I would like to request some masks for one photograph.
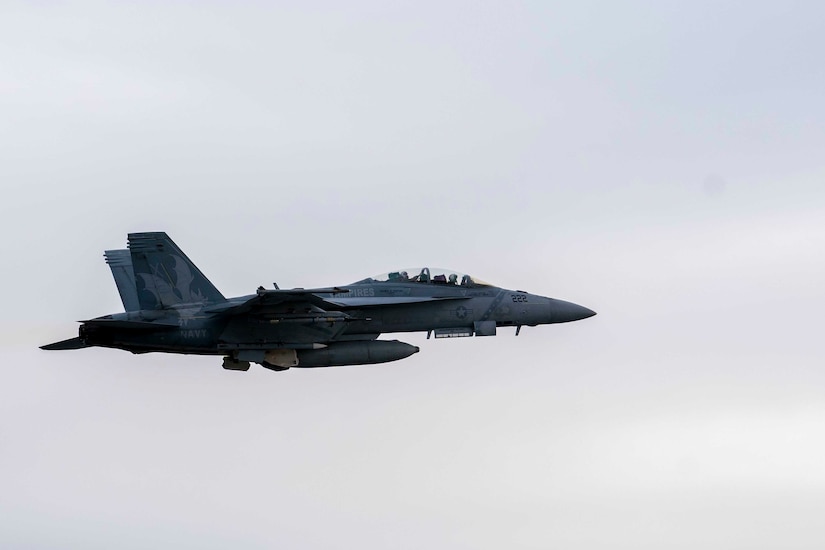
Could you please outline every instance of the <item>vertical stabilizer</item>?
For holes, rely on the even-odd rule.
[[[110,250],[104,251],[104,255],[106,262],[110,268],[121,298],[125,311],[129,312],[140,310],[140,306],[135,281],[135,277],[132,266],[131,255],[129,250]]]
[[[164,232],[129,233],[128,243],[135,279],[139,304],[141,309],[161,309],[183,304],[199,304],[225,302],[225,298],[216,288]]]

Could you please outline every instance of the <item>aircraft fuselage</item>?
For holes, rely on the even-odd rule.
[[[79,337],[42,347],[46,349],[75,349],[92,346],[116,348],[136,353],[160,352],[225,356],[224,368],[244,371],[250,361],[278,370],[295,366],[330,366],[395,361],[416,352],[419,348],[397,341],[376,340],[381,333],[425,332],[438,338],[495,335],[497,327],[509,326],[520,327],[576,321],[596,314],[590,308],[522,291],[499,288],[453,272],[424,268],[411,279],[405,270],[347,285],[318,289],[266,290],[261,287],[255,294],[226,300],[164,233],[145,233],[129,235],[130,250],[107,251],[106,255],[127,311],[95,318],[81,323]]]

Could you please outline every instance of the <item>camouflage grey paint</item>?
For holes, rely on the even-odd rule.
[[[141,310],[166,309],[184,305],[196,306],[211,303],[226,302],[225,298],[173,242],[163,233],[139,233],[130,235],[128,244],[137,286],[137,292]]]
[[[164,232],[129,234],[129,263],[121,250],[104,253],[113,272],[126,312],[108,315],[82,322],[78,337],[41,347],[50,350],[97,346],[121,349],[136,353],[156,352],[225,355],[224,369],[247,370],[251,361],[275,370],[290,368],[382,363],[405,358],[419,349],[399,341],[375,340],[381,333],[424,332],[440,337],[494,335],[499,326],[529,326],[576,321],[596,314],[591,310],[573,303],[472,282],[469,278],[463,283],[430,280],[429,270],[423,280],[388,281],[365,279],[354,284],[320,289],[266,290],[260,287],[254,295],[226,299]],[[131,279],[126,267],[131,262]]]
[[[104,256],[107,264],[109,265],[124,307],[125,311],[140,311],[140,306],[135,281],[134,272],[132,266],[130,250],[122,249],[124,250],[110,250],[104,251]]]

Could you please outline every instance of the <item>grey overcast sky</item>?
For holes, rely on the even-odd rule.
[[[825,547],[825,368],[823,329],[825,257],[825,3],[697,0],[644,2],[1,2],[0,11],[0,229],[4,296],[0,316],[0,547],[21,549],[160,548],[738,549],[819,549]],[[165,230],[226,295],[240,295],[276,281],[283,287],[343,284],[399,266],[432,264],[469,272],[493,283],[581,303],[600,312],[584,322],[450,341],[395,335],[423,349],[410,359],[385,365],[311,370],[227,372],[216,358],[143,355],[100,349],[47,353],[36,346],[75,335],[77,320],[118,311],[121,306],[101,251],[124,246],[127,232]]]

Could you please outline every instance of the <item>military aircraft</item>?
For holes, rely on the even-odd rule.
[[[253,362],[275,371],[298,367],[320,367],[382,363],[403,359],[419,351],[418,347],[395,340],[377,340],[380,333],[427,332],[427,337],[444,338],[496,335],[497,327],[513,326],[517,336],[521,327],[574,321],[594,316],[595,312],[583,306],[521,291],[499,288],[460,272],[433,268],[402,269],[341,286],[324,288],[268,289],[259,286],[255,294],[226,299],[164,232],[129,233],[127,249],[104,251],[126,312],[111,314],[81,322],[78,337],[42,346],[41,350],[68,350],[96,346],[121,349],[136,353],[159,352],[223,356],[224,369],[246,371]]]

